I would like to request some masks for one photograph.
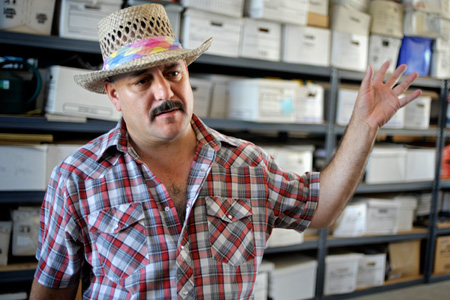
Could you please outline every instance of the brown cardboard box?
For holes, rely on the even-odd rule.
[[[391,271],[389,275],[389,279],[401,278],[413,276],[416,276],[420,274],[420,252],[421,242],[422,241],[418,240],[404,242],[390,243],[388,247],[389,255],[389,260]]]
[[[310,26],[324,28],[329,28],[329,16],[327,15],[323,15],[315,13],[309,12],[308,11],[307,20],[307,26]]]
[[[434,272],[436,274],[450,273],[450,236],[442,236],[437,238],[436,243],[435,253]]]

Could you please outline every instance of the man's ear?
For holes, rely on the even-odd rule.
[[[115,106],[116,110],[120,112],[122,110],[121,108],[117,90],[115,84],[109,81],[105,81],[104,86],[106,93],[113,105]]]

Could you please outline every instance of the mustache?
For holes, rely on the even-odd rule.
[[[159,106],[152,109],[149,114],[151,121],[152,121],[160,114],[174,109],[178,109],[183,112],[185,112],[185,106],[183,102],[179,101],[165,100]]]

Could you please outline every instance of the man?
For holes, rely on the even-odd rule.
[[[398,109],[420,95],[419,90],[399,99],[418,74],[412,74],[396,87],[395,83],[407,67],[401,65],[384,84],[387,62],[375,77],[369,66],[361,86],[352,118],[341,144],[333,159],[320,175],[320,193],[319,188],[319,173],[295,174],[282,171],[269,155],[251,143],[222,135],[203,124],[193,113],[193,98],[187,66],[210,46],[210,39],[195,50],[184,50],[175,38],[162,6],[151,4],[121,10],[99,22],[99,36],[104,62],[104,69],[75,77],[76,83],[93,92],[106,93],[123,118],[113,130],[84,146],[54,169],[42,208],[40,243],[37,253],[38,265],[30,299],[69,299],[74,297],[81,276],[83,283],[83,297],[88,299],[246,299],[252,296],[254,280],[264,253],[265,245],[273,227],[291,228],[302,231],[309,227],[324,227],[331,224],[351,197],[359,182],[379,128],[389,120]]]

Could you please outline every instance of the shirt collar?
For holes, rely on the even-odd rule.
[[[195,132],[199,144],[203,144],[207,143],[213,147],[216,151],[225,143],[237,148],[237,144],[233,138],[226,136],[209,127],[193,113],[191,124]],[[120,152],[127,152],[128,141],[127,140],[128,135],[125,122],[124,122],[122,117],[113,129],[104,135],[105,137],[101,143],[97,158],[97,161],[106,158],[107,149],[113,148]]]
[[[207,143],[211,145],[216,151],[221,147],[223,143],[225,143],[235,147],[238,145],[234,139],[222,134],[215,130],[210,128],[201,120],[195,115],[193,115],[191,122],[193,128],[196,133],[197,139],[199,144],[203,144]]]

